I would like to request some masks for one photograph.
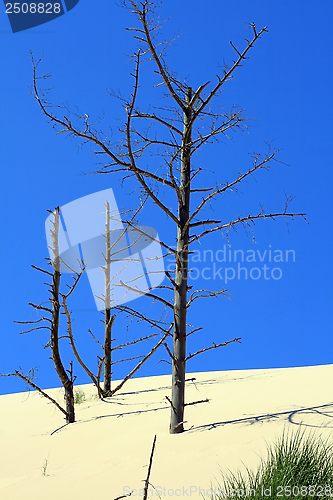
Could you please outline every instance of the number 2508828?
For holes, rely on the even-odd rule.
[[[32,14],[37,13],[41,14],[46,13],[53,13],[57,14],[61,12],[61,7],[60,3],[45,3],[47,4],[41,3],[6,3],[6,14],[26,13],[30,13]]]

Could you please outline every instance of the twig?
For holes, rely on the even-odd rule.
[[[188,406],[195,405],[201,403],[209,402],[210,400],[207,398],[203,400],[200,400],[188,403],[184,403],[184,406]]]

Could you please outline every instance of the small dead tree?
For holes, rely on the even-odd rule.
[[[66,405],[66,419],[67,423],[71,423],[75,422],[74,395],[73,387],[74,379],[73,381],[72,366],[71,368],[69,377],[64,367],[60,356],[59,347],[59,322],[60,304],[59,300],[60,272],[59,236],[59,207],[56,207],[54,213],[53,230],[51,231],[52,239],[52,243],[53,259],[52,263],[53,269],[53,276],[51,290],[52,316],[51,327],[51,336],[50,343],[52,355],[52,359],[59,378],[64,388],[65,392],[64,396]]]
[[[111,301],[110,297],[111,277],[111,259],[120,249],[112,251],[123,237],[127,229],[123,229],[112,245],[110,235],[110,209],[108,201],[106,207],[106,253],[105,258],[106,264],[104,268],[105,274],[105,318],[104,322],[105,328],[105,343],[103,344],[88,330],[104,351],[104,357],[98,357],[98,367],[96,376],[83,361],[76,347],[72,329],[71,313],[68,306],[68,300],[75,290],[85,269],[85,264],[80,262],[81,272],[74,271],[61,257],[59,247],[59,226],[60,220],[59,206],[53,211],[54,220],[50,221],[53,226],[51,234],[53,260],[47,259],[53,268],[53,273],[32,265],[33,268],[48,275],[52,281],[50,285],[50,302],[53,308],[29,303],[36,310],[46,311],[51,317],[45,317],[32,321],[15,321],[20,324],[39,324],[46,321],[49,326],[36,326],[22,333],[22,334],[41,329],[46,329],[50,331],[50,338],[44,348],[50,347],[55,368],[65,391],[64,397],[66,404],[64,409],[55,400],[33,382],[35,378],[35,370],[31,368],[25,376],[21,368],[9,374],[0,374],[0,376],[17,376],[26,383],[28,388],[35,390],[55,405],[65,415],[67,423],[75,422],[74,394],[73,387],[76,377],[73,376],[73,363],[70,361],[70,369],[66,371],[61,358],[59,344],[59,338],[68,338],[73,352],[79,364],[88,375],[95,386],[100,398],[113,396],[142,366],[157,350],[165,341],[171,330],[171,326],[167,329],[164,321],[151,320],[138,314],[134,315],[131,311],[131,316],[139,321],[145,320],[150,326],[159,329],[162,334],[160,339],[146,354],[112,362],[111,357],[112,352],[143,342],[159,335],[154,333],[123,344],[112,345],[111,328],[117,313],[129,313],[130,308],[119,306],[115,306],[116,314],[111,315]],[[116,386],[111,390],[111,381],[112,365],[120,362],[136,360],[141,359]],[[60,262],[73,273],[74,281],[66,294],[60,292],[60,280],[61,276],[60,267]],[[67,320],[67,330],[68,336],[59,336],[59,328],[61,309]],[[103,365],[104,369],[104,385],[102,388],[101,379]],[[130,220],[133,223],[141,206]]]
[[[46,321],[50,326],[37,326],[21,333],[27,333],[35,330],[46,329],[50,331],[50,338],[45,347],[51,347],[51,357],[60,380],[64,388],[65,409],[60,406],[57,402],[44,391],[37,386],[33,381],[35,377],[33,369],[30,369],[26,376],[21,369],[2,376],[16,376],[25,381],[28,387],[34,389],[51,402],[65,415],[67,424],[75,422],[75,417],[74,396],[73,387],[76,377],[73,376],[73,362],[70,363],[70,369],[66,370],[62,361],[59,348],[59,321],[61,304],[60,303],[60,295],[65,301],[75,288],[81,276],[84,269],[78,275],[73,285],[65,296],[59,292],[61,272],[60,272],[59,235],[59,207],[56,207],[53,213],[54,217],[52,222],[53,226],[51,230],[52,248],[53,258],[50,262],[53,268],[53,273],[32,265],[33,268],[48,275],[51,279],[50,290],[51,295],[50,300],[52,308],[41,305],[29,303],[34,309],[47,312],[52,317],[43,317],[34,321],[16,321],[16,323],[25,324],[34,324]]]
[[[147,354],[117,361],[111,362],[110,369],[111,371],[112,366],[118,362],[131,361],[138,358],[141,358],[140,362],[124,377],[122,381],[118,383],[116,387],[111,388],[111,375],[110,378],[110,390],[105,391],[105,385],[101,386],[101,375],[105,360],[104,357],[98,357],[98,362],[97,375],[94,374],[83,361],[76,347],[72,331],[71,320],[71,316],[67,306],[66,301],[64,301],[63,305],[67,319],[69,339],[75,356],[78,362],[90,378],[95,386],[96,387],[99,398],[110,397],[120,390],[127,381],[134,376],[134,375],[142,366],[157,350],[165,341],[170,334],[172,328],[172,324],[167,330],[160,325],[160,328],[164,333],[160,339]],[[117,345],[111,348],[110,358],[113,351],[139,343],[149,339],[157,335],[158,334],[152,334],[147,336],[139,338],[131,342]],[[93,337],[105,352],[105,346],[90,332]],[[151,321],[153,325],[153,320],[151,320]],[[124,308],[123,310],[127,312]]]
[[[304,213],[294,213],[289,210],[289,199],[280,211],[265,213],[263,209],[256,213],[227,220],[208,218],[202,215],[212,201],[226,192],[236,189],[240,183],[256,172],[269,168],[276,159],[277,151],[270,151],[265,155],[258,154],[254,156],[252,165],[230,182],[217,181],[215,185],[205,185],[205,180],[197,181],[202,168],[193,166],[193,155],[204,146],[231,130],[240,129],[245,119],[240,111],[221,112],[213,110],[213,101],[220,93],[224,84],[230,80],[234,73],[244,62],[250,50],[263,34],[268,31],[266,26],[259,30],[251,23],[252,38],[246,41],[245,49],[239,51],[231,41],[236,57],[230,67],[226,66],[210,89],[210,81],[206,81],[195,90],[189,85],[176,78],[165,62],[164,53],[167,43],[155,40],[160,27],[154,15],[155,4],[148,0],[128,0],[125,4],[130,6],[139,25],[130,29],[141,46],[134,55],[133,90],[129,99],[124,102],[126,117],[124,125],[120,130],[123,140],[113,145],[105,136],[94,129],[87,114],[77,117],[80,125],[75,125],[69,115],[59,117],[52,113],[44,91],[38,89],[36,71],[40,61],[33,61],[33,93],[42,111],[54,125],[60,127],[59,133],[67,133],[74,137],[93,142],[97,148],[96,154],[106,155],[108,159],[98,173],[126,172],[126,177],[134,178],[141,190],[149,199],[175,227],[177,246],[176,250],[164,241],[160,242],[167,254],[175,257],[175,271],[166,273],[171,285],[157,287],[152,294],[152,289],[143,293],[128,284],[124,284],[128,290],[137,292],[163,304],[172,311],[173,333],[173,345],[171,349],[165,344],[172,366],[172,383],[170,433],[181,433],[184,429],[184,412],[185,404],[185,384],[186,362],[201,353],[239,341],[239,338],[205,347],[192,354],[187,353],[187,339],[196,329],[188,332],[187,315],[189,308],[197,298],[222,296],[227,291],[193,290],[190,295],[188,258],[190,247],[207,235],[218,231],[226,233],[240,226],[251,228],[256,221],[266,219],[305,217]],[[147,57],[155,66],[155,72],[161,79],[156,87],[163,86],[171,105],[158,113],[138,109],[139,78],[141,65]],[[162,164],[152,168],[144,158],[146,152],[153,153],[162,160]],[[165,203],[159,192],[158,185],[170,191],[173,201]],[[167,290],[172,291],[174,297],[165,299],[161,294]],[[128,313],[139,314],[135,310],[128,308]]]
[[[104,302],[104,344],[100,342],[96,336],[89,329],[90,334],[103,350],[104,356],[97,356],[97,374],[93,373],[84,362],[76,347],[72,329],[71,314],[68,308],[67,301],[68,298],[74,290],[81,274],[77,274],[77,278],[67,294],[62,296],[62,304],[67,320],[67,330],[73,352],[79,364],[91,379],[97,390],[99,398],[110,397],[120,390],[123,386],[142,366],[156,351],[165,341],[171,330],[172,325],[166,328],[166,322],[153,320],[134,313],[131,309],[126,306],[115,306],[111,298],[111,287],[116,276],[112,276],[111,267],[112,260],[116,260],[125,251],[130,249],[137,241],[141,236],[140,230],[133,224],[136,224],[136,216],[142,208],[147,198],[147,196],[126,224],[123,230],[118,231],[114,240],[110,237],[112,233],[110,225],[111,220],[119,221],[116,216],[111,216],[109,201],[105,203],[106,210],[105,235],[105,255],[103,255],[106,264],[102,268],[104,272],[104,297],[96,297]],[[153,333],[122,344],[115,344],[115,339],[111,338],[112,329],[116,316],[120,313],[125,313],[139,321],[145,320],[152,328],[159,329],[161,336],[160,340],[146,354],[138,356],[112,361],[112,353],[145,341],[157,336],[157,333]],[[112,367],[116,364],[135,360],[140,359],[137,365],[134,366],[117,386],[112,389],[111,385]],[[137,238],[133,237],[133,245],[127,243],[126,234],[130,230],[135,233]],[[104,382],[102,388],[101,377],[104,366]],[[116,314],[110,314],[113,308]],[[133,229],[129,228],[130,223]]]

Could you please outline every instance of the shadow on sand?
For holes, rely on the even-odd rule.
[[[192,426],[184,431],[187,433],[209,431],[222,426],[233,424],[249,425],[260,424],[264,422],[280,420],[285,420],[294,425],[304,425],[308,427],[319,428],[333,428],[333,402],[317,406],[292,409],[281,412],[275,412],[258,415],[253,415],[231,420],[213,422],[197,426]],[[106,418],[119,418],[134,415],[139,415],[151,412],[156,412],[162,410],[168,410],[170,405],[152,407],[130,411],[123,411],[115,413],[94,416],[90,418],[77,421],[74,425],[95,421]],[[123,406],[131,406],[139,403],[134,402],[122,402],[127,396],[153,392],[156,393],[171,390],[171,386],[160,386],[160,387],[134,391],[122,392],[113,397],[100,400],[105,403]],[[188,379],[187,382],[191,382],[195,387],[219,383],[220,384],[224,382],[223,377],[199,381],[194,378]],[[225,382],[238,381],[264,375],[262,373],[239,378],[230,379],[226,379]],[[51,434],[51,436],[68,427],[69,423],[64,425],[54,430]],[[318,423],[318,416],[322,416],[323,424],[313,423],[315,416]],[[153,406],[157,401],[148,403]]]
[[[302,425],[315,428],[333,428],[333,403],[328,403],[328,404],[317,406],[300,408],[281,412],[276,412],[258,415],[231,420],[215,422],[198,426],[193,426],[185,432],[193,432],[211,430],[229,424],[244,424],[251,425],[279,419],[284,420],[288,420],[290,424]],[[310,423],[311,417],[316,416],[316,417],[320,416],[332,419],[324,425]]]

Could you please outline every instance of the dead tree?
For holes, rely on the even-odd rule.
[[[245,48],[240,51],[230,42],[237,56],[232,64],[224,67],[222,74],[217,76],[217,82],[210,87],[210,81],[206,81],[194,91],[191,86],[177,78],[167,67],[163,54],[167,43],[155,40],[160,27],[154,16],[154,3],[148,0],[128,0],[128,4],[138,21],[138,26],[130,28],[140,46],[134,56],[133,91],[129,99],[124,102],[126,116],[124,126],[120,129],[123,139],[121,143],[113,144],[101,133],[94,129],[87,114],[77,117],[79,125],[75,125],[69,115],[60,117],[52,113],[44,92],[38,88],[36,71],[40,62],[33,61],[33,92],[41,109],[54,126],[60,126],[59,133],[67,133],[82,140],[93,142],[97,148],[96,154],[106,155],[107,160],[98,173],[124,172],[127,177],[133,176],[142,191],[149,199],[174,226],[177,240],[177,250],[163,240],[161,244],[166,252],[175,257],[175,271],[166,273],[171,285],[158,287],[143,294],[171,308],[174,326],[172,350],[166,345],[172,366],[172,384],[170,433],[181,433],[184,429],[184,414],[185,402],[185,362],[199,354],[240,340],[239,338],[206,347],[192,354],[187,354],[186,340],[191,333],[187,328],[187,313],[191,304],[198,298],[216,296],[227,291],[194,290],[189,297],[188,270],[188,258],[190,246],[205,236],[218,231],[226,233],[240,226],[251,228],[256,221],[262,219],[305,217],[303,213],[289,212],[288,202],[279,212],[267,213],[262,210],[251,215],[235,217],[231,220],[222,220],[204,217],[202,213],[216,197],[237,188],[239,184],[255,172],[269,168],[276,159],[277,151],[270,151],[265,155],[255,155],[252,165],[230,182],[218,182],[213,187],[197,181],[202,168],[193,166],[193,155],[203,146],[231,130],[241,128],[244,121],[242,111],[213,112],[213,99],[218,96],[223,86],[244,62],[250,50],[262,35],[267,31],[266,27],[259,30],[251,23],[252,39],[246,41]],[[145,111],[138,108],[139,77],[141,64],[148,58],[155,66],[155,72],[161,78],[158,87],[162,84],[171,105],[157,112]],[[150,163],[144,159],[145,153],[152,150],[164,163],[157,168],[146,166]],[[173,205],[164,202],[156,185],[170,190],[173,200]],[[164,299],[161,294],[168,290],[173,292],[173,298]],[[126,285],[129,290],[136,291],[134,286]],[[158,148],[164,148],[163,154]],[[203,126],[207,122],[205,132]]]
[[[70,363],[70,370],[65,370],[60,354],[59,343],[59,338],[68,338],[73,352],[79,364],[89,376],[96,388],[100,398],[113,396],[131,378],[165,341],[171,330],[165,327],[166,323],[162,321],[151,320],[138,314],[136,316],[131,312],[132,320],[135,316],[138,321],[145,320],[150,326],[158,329],[162,334],[160,339],[146,354],[117,361],[111,362],[111,353],[152,338],[159,334],[154,333],[123,344],[111,345],[111,328],[116,314],[110,315],[112,302],[110,298],[111,272],[110,273],[111,258],[116,252],[112,251],[114,247],[124,235],[126,228],[111,245],[109,221],[110,216],[109,206],[107,202],[106,207],[106,264],[104,268],[105,274],[105,343],[103,344],[89,331],[93,337],[100,345],[104,352],[104,357],[98,357],[98,367],[96,376],[83,361],[75,345],[72,328],[71,313],[68,306],[68,300],[76,288],[85,269],[85,264],[81,262],[81,271],[77,272],[69,267],[61,258],[58,241],[59,237],[59,206],[52,212],[55,220],[51,221],[53,227],[51,234],[53,260],[47,259],[53,268],[53,273],[35,266],[33,268],[48,275],[52,281],[50,285],[50,302],[53,308],[29,303],[34,309],[48,312],[51,317],[45,317],[32,321],[15,321],[21,324],[39,324],[21,334],[41,329],[46,329],[50,331],[50,337],[45,347],[50,347],[55,368],[65,391],[64,398],[67,405],[63,409],[58,403],[37,385],[33,381],[35,377],[35,371],[31,368],[26,376],[21,369],[8,374],[0,374],[0,376],[15,376],[24,381],[29,389],[34,389],[51,402],[64,414],[68,423],[75,422],[75,415],[73,385],[76,377],[73,377],[73,362]],[[111,373],[112,365],[120,362],[136,360],[141,359],[116,386],[111,390]],[[74,281],[66,294],[60,292],[60,262],[72,271]],[[61,309],[67,320],[67,330],[68,336],[59,336],[59,328]],[[129,314],[130,308],[124,307],[116,307],[117,313],[124,313]],[[107,378],[102,389],[101,378],[103,365]],[[141,206],[130,220],[132,224]],[[41,322],[47,322],[49,326],[39,326]]]
[[[68,308],[67,300],[74,290],[81,274],[77,274],[77,278],[67,294],[62,294],[62,304],[67,320],[67,330],[71,346],[74,354],[79,364],[91,379],[97,390],[99,398],[110,397],[120,390],[123,386],[142,366],[156,351],[165,341],[168,335],[170,335],[171,327],[167,328],[166,321],[158,321],[136,314],[127,306],[115,306],[111,298],[111,286],[113,283],[113,277],[111,271],[111,265],[112,259],[116,260],[118,255],[133,246],[127,244],[126,235],[129,229],[129,224],[133,227],[132,232],[138,233],[137,239],[141,237],[139,230],[136,225],[136,216],[144,205],[146,198],[144,199],[125,226],[124,230],[120,230],[112,242],[111,236],[110,219],[118,220],[111,216],[110,211],[110,206],[107,200],[105,204],[106,209],[105,238],[106,245],[104,258],[105,262],[103,269],[105,278],[104,287],[105,292],[104,297],[96,297],[104,302],[104,344],[100,342],[96,336],[89,329],[89,332],[94,339],[101,347],[104,355],[97,357],[97,374],[93,373],[84,362],[76,347],[72,329],[71,314]],[[112,327],[117,314],[125,313],[138,321],[146,321],[150,327],[160,330],[161,339],[146,354],[138,356],[112,361],[112,354],[113,352],[145,341],[157,336],[157,333],[153,333],[122,344],[115,343],[115,339],[111,338]],[[112,388],[111,383],[112,368],[115,364],[134,360],[141,359],[128,373],[116,387]],[[104,366],[104,383],[102,388],[101,377]],[[113,307],[115,314],[110,314]],[[134,237],[134,244],[137,240]]]
[[[106,203],[106,218],[105,231],[106,245],[105,266],[104,270],[105,276],[105,332],[104,355],[104,393],[106,394],[111,391],[111,335],[112,325],[116,315],[111,316],[110,292],[111,272],[111,250],[110,227],[110,208],[108,200]]]
[[[59,378],[64,388],[65,392],[66,413],[67,413],[66,419],[67,423],[71,423],[75,422],[74,395],[72,369],[71,369],[69,377],[64,367],[60,356],[59,347],[59,321],[60,305],[59,298],[60,272],[59,238],[59,207],[56,207],[54,214],[53,230],[51,231],[52,237],[52,243],[53,259],[52,263],[53,269],[53,277],[51,289],[52,316],[51,327],[51,336],[50,343],[52,355],[52,359]]]
[[[2,376],[17,376],[26,382],[27,386],[37,391],[44,397],[50,401],[65,415],[67,424],[75,422],[74,394],[73,389],[74,382],[76,377],[73,376],[73,365],[71,361],[70,366],[70,370],[66,370],[62,361],[59,348],[59,321],[61,304],[59,295],[65,300],[73,291],[83,272],[79,273],[73,285],[65,296],[59,292],[61,274],[60,269],[59,240],[59,207],[56,207],[53,213],[55,219],[52,221],[53,227],[51,231],[53,260],[49,261],[53,268],[53,273],[32,265],[33,268],[48,275],[51,279],[50,290],[51,295],[50,300],[52,308],[41,305],[29,303],[34,309],[47,312],[51,317],[43,317],[34,321],[16,321],[16,323],[25,324],[34,324],[46,321],[49,326],[36,326],[31,329],[21,333],[27,333],[35,330],[46,329],[50,331],[50,337],[48,342],[45,347],[51,347],[51,357],[60,380],[64,388],[65,409],[60,406],[55,400],[33,382],[34,378],[34,370],[31,368],[26,376],[21,369]]]

